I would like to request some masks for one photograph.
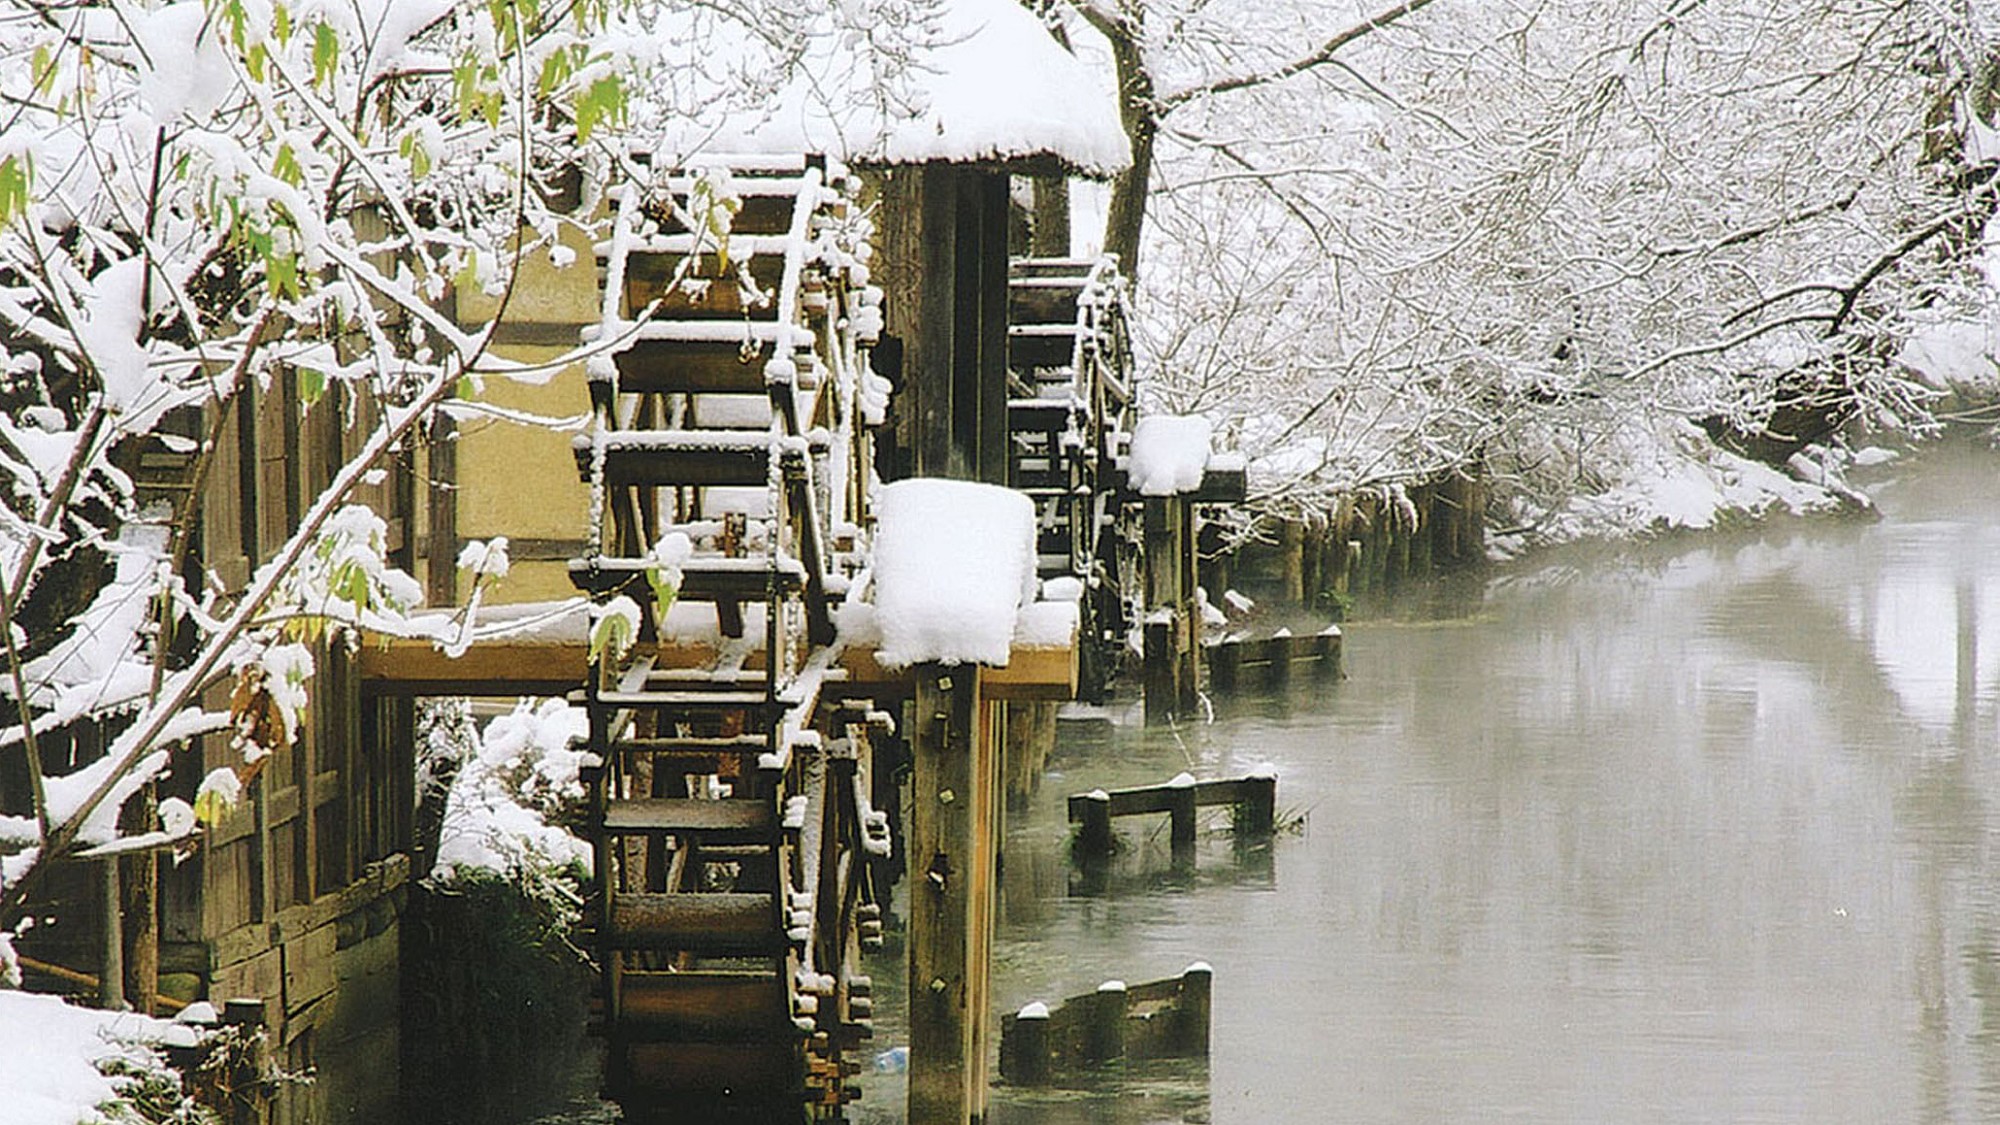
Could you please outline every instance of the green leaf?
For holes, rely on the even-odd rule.
[[[587,143],[596,126],[602,122],[614,123],[624,120],[627,101],[625,91],[618,77],[614,75],[598,79],[579,95],[574,108],[578,144]]]
[[[257,43],[250,46],[245,57],[246,70],[253,81],[261,83],[264,79],[264,72],[267,55],[266,49],[262,43]]]
[[[57,73],[56,58],[45,44],[39,44],[34,50],[31,63],[31,94],[37,96],[44,94],[53,84]]]
[[[669,577],[665,568],[654,564],[646,569],[646,576],[653,595],[657,614],[656,620],[663,622],[678,596],[677,586]]]
[[[303,181],[303,174],[293,149],[289,144],[282,144],[279,149],[272,163],[272,173],[287,184],[296,187]]]
[[[288,44],[292,31],[290,14],[284,4],[275,4],[274,9],[273,36],[281,48]]]
[[[26,213],[29,206],[30,167],[22,156],[16,153],[0,161],[0,227],[6,227],[17,217]]]
[[[193,807],[197,822],[205,827],[213,828],[220,824],[234,806],[220,790],[208,789],[198,793],[193,802]]]
[[[300,287],[296,256],[268,254],[265,259],[267,280],[271,288],[295,300],[300,297]]]
[[[298,371],[300,400],[305,407],[310,408],[323,398],[327,387],[327,377],[325,372],[311,367],[299,367]]]
[[[476,56],[468,52],[455,66],[453,72],[453,86],[458,115],[461,120],[470,118],[477,109],[478,77],[478,65]]]
[[[312,53],[315,85],[330,84],[337,71],[339,59],[339,46],[337,34],[329,24],[322,22],[317,25]]]
[[[632,619],[625,614],[616,611],[603,613],[593,626],[589,651],[589,659],[594,662],[603,658],[607,653],[615,659],[622,656],[630,648],[633,637]]]

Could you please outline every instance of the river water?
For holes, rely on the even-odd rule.
[[[1347,679],[1216,700],[1214,720],[1170,730],[1071,721],[1034,808],[1010,818],[994,986],[1001,1010],[1090,991],[1102,980],[1169,977],[1197,959],[1214,965],[1213,1061],[1099,1074],[1057,1093],[995,1088],[994,1122],[1971,1122],[2000,1120],[2000,770],[1995,706],[2000,657],[2000,456],[1940,448],[1878,486],[1885,519],[1569,555],[1425,593],[1386,621],[1347,628]],[[1127,849],[1105,888],[1076,886],[1066,858],[1063,796],[1092,788],[1236,774],[1267,760],[1279,768],[1279,809],[1304,819],[1266,850],[1239,852],[1221,815],[1205,832],[1194,871],[1173,871],[1163,828],[1123,826]],[[878,971],[878,1050],[899,1043],[901,974]],[[895,1075],[871,1075],[863,1121],[898,1121],[903,1092]]]

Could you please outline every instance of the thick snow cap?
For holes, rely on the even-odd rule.
[[[882,640],[876,658],[887,667],[924,663],[1007,665],[1021,607],[1033,598],[1036,585],[1034,507],[1028,496],[1002,487],[962,481],[915,479],[887,485],[878,492],[874,569],[876,615]]]
[[[1144,496],[1165,496],[1196,491],[1200,488],[1209,461],[1212,426],[1207,418],[1197,415],[1150,415],[1140,419],[1132,435],[1129,465],[1130,486]]]
[[[1018,0],[941,0],[939,34],[910,77],[910,108],[884,110],[867,69],[826,48],[816,50],[775,100],[775,109],[762,122],[731,121],[704,142],[709,150],[775,153],[823,152],[849,163],[880,165],[998,162],[1051,156],[1083,175],[1108,176],[1130,166],[1129,144],[1118,119],[1113,87],[1064,49]]]

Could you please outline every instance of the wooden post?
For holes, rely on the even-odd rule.
[[[997,882],[998,770],[997,723],[979,701],[977,667],[916,667],[911,737],[913,759],[911,853],[912,880],[909,909],[909,1016],[911,1051],[907,1119],[931,1125],[971,1122],[983,1116],[986,1085],[985,1054],[990,935]]]
[[[1012,1054],[1014,1065],[1012,1080],[1024,1086],[1046,1086],[1052,1077],[1049,1039],[1050,1013],[1044,1004],[1037,1002],[1028,1005],[1019,1012],[1013,1025],[1014,1044]]]
[[[1295,605],[1303,605],[1305,598],[1304,569],[1303,564],[1304,536],[1303,523],[1288,519],[1281,522],[1280,551],[1283,567],[1284,599]]]
[[[1210,1039],[1212,1000],[1212,968],[1205,962],[1196,962],[1183,971],[1175,1012],[1175,1047],[1180,1054],[1196,1057],[1207,1057],[1210,1052]]]
[[[1179,627],[1175,636],[1179,659],[1176,680],[1177,707],[1185,714],[1194,712],[1199,705],[1199,679],[1201,615],[1197,607],[1198,563],[1197,520],[1192,497],[1184,495],[1175,498],[1175,549],[1180,553],[1176,566],[1178,581],[1175,604]]]
[[[1271,686],[1280,688],[1289,683],[1293,650],[1293,638],[1289,630],[1280,628],[1267,643],[1269,662],[1267,669],[1267,677]]]
[[[1169,722],[1178,711],[1177,701],[1179,676],[1175,637],[1179,627],[1170,610],[1156,611],[1157,617],[1147,619],[1143,626],[1143,689],[1145,704],[1145,721],[1149,724]]]
[[[1314,637],[1314,650],[1317,663],[1315,670],[1316,674],[1323,677],[1338,677],[1341,670],[1341,662],[1343,634],[1338,626],[1329,626]]]
[[[1271,835],[1275,826],[1275,796],[1277,777],[1275,770],[1266,764],[1255,768],[1247,775],[1242,784],[1243,799],[1240,805],[1238,835],[1250,839],[1266,838]]]
[[[1101,856],[1109,854],[1113,847],[1112,822],[1109,794],[1101,789],[1069,798],[1070,819],[1080,825],[1077,840],[1078,849],[1086,856]]]
[[[1129,1006],[1128,986],[1123,981],[1109,980],[1100,985],[1096,994],[1090,998],[1083,1035],[1082,1055],[1086,1060],[1099,1061],[1122,1059],[1125,1053],[1125,1029]]]
[[[1182,773],[1168,783],[1167,801],[1170,820],[1170,842],[1173,861],[1176,866],[1192,865],[1194,858],[1196,839],[1196,794],[1195,781],[1191,775]]]
[[[1228,638],[1208,650],[1211,688],[1220,691],[1232,691],[1237,687],[1242,654],[1240,644],[1235,638]]]
[[[1184,496],[1146,497],[1144,508],[1144,602],[1148,615],[1144,626],[1146,722],[1161,722],[1192,709],[1198,703],[1199,637],[1200,621],[1195,606],[1196,563],[1195,520],[1192,498]]]
[[[155,998],[159,990],[159,969],[158,854],[148,849],[111,861],[120,868],[119,873],[125,999],[141,1014],[155,1014]],[[151,829],[157,811],[157,787],[150,782],[128,801],[120,816],[121,830],[137,834]]]
[[[122,900],[119,875],[119,859],[115,856],[101,861],[99,868],[100,905],[102,917],[101,944],[101,960],[98,977],[98,1002],[100,1007],[114,1012],[126,1008],[124,988],[124,941],[122,927]]]
[[[1005,772],[1007,805],[1010,810],[1024,808],[1038,789],[1042,773],[1054,740],[1056,704],[1042,701],[1013,701],[1006,704]]]

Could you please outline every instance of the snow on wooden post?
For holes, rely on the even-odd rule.
[[[1007,1078],[1023,1086],[1046,1086],[1051,1080],[1050,1012],[1046,1005],[1035,1002],[1021,1008],[1012,1026],[1013,1036],[1005,1056],[1012,1064]]]
[[[1240,809],[1239,836],[1252,839],[1267,838],[1275,829],[1275,796],[1277,780],[1277,770],[1269,763],[1263,763],[1252,769],[1242,781]]]
[[[1180,1053],[1188,1056],[1205,1057],[1209,1054],[1212,1001],[1212,968],[1207,962],[1196,962],[1183,971],[1174,1012],[1174,1045]]]
[[[1078,849],[1087,856],[1107,856],[1113,848],[1112,821],[1110,797],[1106,791],[1099,789],[1070,797],[1068,803],[1070,820],[1079,825],[1076,841]]]
[[[1189,864],[1193,863],[1196,841],[1196,781],[1190,773],[1182,772],[1169,781],[1166,786],[1166,802],[1170,820],[1170,843],[1173,859],[1176,864]]]
[[[1125,1054],[1125,1035],[1130,996],[1126,982],[1118,980],[1107,980],[1090,999],[1083,1034],[1082,1057],[1091,1061],[1104,1061],[1123,1058]]]
[[[1192,497],[1201,488],[1209,459],[1211,423],[1201,416],[1152,415],[1140,420],[1134,431],[1129,462],[1129,487],[1144,499],[1145,592],[1147,615],[1144,635],[1146,714],[1148,723],[1165,721],[1197,704],[1199,614],[1195,601],[1195,522]]]

